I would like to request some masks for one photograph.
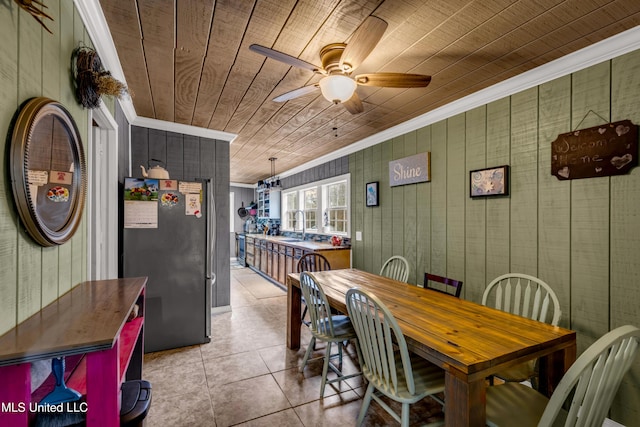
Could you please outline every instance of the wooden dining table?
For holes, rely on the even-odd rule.
[[[312,273],[319,283],[333,308],[346,313],[346,293],[351,288],[356,287],[375,294],[389,309],[400,325],[410,351],[428,360],[445,371],[445,426],[486,426],[486,378],[504,369],[535,358],[540,358],[539,390],[549,396],[564,374],[576,358],[576,332],[515,315],[452,296],[356,269],[343,269]],[[300,348],[301,312],[301,292],[298,272],[287,276],[287,346],[292,349]]]

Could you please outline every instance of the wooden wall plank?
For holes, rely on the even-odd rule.
[[[462,296],[466,299],[479,303],[481,302],[483,290],[487,282],[486,271],[486,200],[481,198],[473,199],[469,197],[470,186],[469,181],[469,171],[484,168],[486,164],[486,106],[482,106],[466,113],[465,136],[465,161],[466,168],[464,172],[465,184],[464,194],[465,198],[465,272],[464,277],[451,277],[463,281]]]
[[[229,146],[229,142],[207,139],[202,138],[201,145],[214,148],[212,153],[215,157],[215,161],[210,161],[216,168],[201,168],[201,170],[207,170],[214,173],[213,183],[215,187],[216,219],[216,236],[224,236],[229,230],[229,175],[230,159]],[[216,283],[214,287],[215,293],[213,304],[216,307],[230,306],[230,267],[229,265],[230,253],[229,239],[219,239],[215,247],[216,271],[217,276]]]
[[[390,187],[390,197],[392,205],[392,218],[391,227],[393,231],[393,236],[390,242],[393,250],[393,255],[402,255],[404,250],[404,196],[403,186]],[[392,139],[392,158],[395,160],[405,157],[404,152],[404,135],[396,137]]]
[[[404,246],[403,253],[410,265],[410,272],[408,280],[409,283],[420,283],[417,278],[422,275],[417,269],[417,237],[416,233],[417,227],[417,212],[419,204],[416,195],[417,186],[426,184],[411,184],[402,186],[404,202],[404,208],[402,221],[404,225]],[[417,134],[415,130],[406,134],[404,139],[404,158],[416,154],[417,144]]]
[[[183,166],[183,136],[184,135],[172,132],[167,132],[166,141],[166,168],[169,172],[169,176],[173,179],[182,180],[184,175]]]
[[[130,150],[131,154],[131,173],[133,177],[142,177],[142,171],[140,166],[144,166],[146,170],[148,163],[149,141],[149,129],[137,126],[131,126],[131,140],[132,142]]]
[[[60,79],[59,84],[61,88],[58,101],[67,107],[76,119],[82,108],[77,103],[74,91],[69,82],[69,65],[72,52],[79,42],[75,35],[75,30],[76,26],[75,21],[76,17],[75,8],[72,2],[59,2],[60,8],[60,13],[57,31],[59,35],[59,46],[57,51],[61,59],[61,66],[65,68],[60,74]]]
[[[20,102],[32,97],[42,96],[42,47],[41,40],[43,28],[28,14],[21,12],[18,16],[18,76],[17,85]],[[41,299],[42,273],[41,247],[32,240],[25,231],[19,233],[18,246],[18,295],[17,319],[19,323],[41,308]]]
[[[389,178],[389,162],[393,160],[393,142],[389,140],[382,143],[381,152],[381,168],[379,177],[380,188],[380,201],[381,221],[383,225],[381,235],[383,244],[381,248],[380,265],[373,271],[378,273],[385,261],[394,255],[394,249],[392,244],[394,231],[392,226],[393,222],[393,214],[392,195]]]
[[[447,194],[446,203],[447,207],[446,236],[447,243],[446,254],[446,268],[441,275],[462,280],[464,276],[465,244],[465,214],[464,210],[466,198],[465,191],[465,184],[467,180],[467,174],[465,170],[465,113],[447,119],[446,189]]]
[[[610,303],[609,308],[611,329],[626,324],[640,324],[638,320],[638,301],[640,301],[640,271],[637,260],[640,252],[640,213],[638,203],[640,199],[640,168],[635,167],[630,174],[611,178],[610,277]],[[612,94],[611,121],[630,119],[635,124],[640,124],[640,112],[637,107],[640,96],[640,50],[612,60]],[[611,416],[623,425],[633,425],[640,417],[640,385],[637,380],[640,376],[640,361],[636,361],[631,370],[625,377],[612,405]]]
[[[144,165],[147,171],[152,167],[159,165],[159,163],[152,160],[152,158],[161,162],[160,166],[166,168],[167,158],[167,132],[162,130],[150,129],[148,131],[148,162]]]
[[[365,154],[361,151],[350,156],[350,168],[352,179],[352,186],[351,190],[352,196],[352,222],[353,232],[352,246],[354,249],[352,252],[352,263],[355,268],[364,268],[364,259],[366,252],[366,247],[365,242],[368,237],[364,233],[364,224],[363,220],[364,214],[364,193],[363,189],[365,184],[363,175],[364,167],[363,159]],[[356,233],[362,233],[362,240],[356,240]]]
[[[432,146],[431,161],[432,168],[431,209],[431,253],[430,268],[432,272],[446,271],[447,217],[447,196],[446,192],[447,178],[447,173],[446,169],[447,161],[447,125],[446,120],[431,125],[431,142]],[[437,182],[437,186],[432,184]]]
[[[17,274],[18,230],[22,228],[16,213],[7,173],[1,173],[0,178],[0,263],[3,267],[0,271],[0,314],[0,335],[15,326],[17,315],[17,291],[18,285]],[[3,41],[0,45],[0,55],[2,59],[0,63],[0,112],[0,128],[8,130],[14,113],[17,109],[19,104],[18,91],[18,15],[20,8],[13,7],[0,13],[0,37]],[[2,165],[8,165],[7,155],[9,142],[8,138],[3,138],[0,142],[0,160]]]
[[[571,309],[571,328],[579,332],[578,352],[582,352],[594,341],[609,330],[609,292],[608,288],[609,278],[609,193],[610,177],[581,179],[571,181]],[[586,114],[591,110],[608,120],[610,104],[610,62],[605,62],[573,74],[572,89],[572,114],[571,125],[574,130],[581,121],[580,128],[587,128],[603,123],[596,114]]]
[[[538,196],[537,181],[537,164],[538,160],[537,133],[538,120],[537,109],[537,87],[535,87],[511,96],[511,178],[510,182],[511,214],[510,271],[537,276],[537,240],[538,236],[537,219],[537,200]]]
[[[199,138],[191,135],[184,135],[183,140],[183,179],[188,180],[194,179],[202,176],[200,172],[200,146],[199,148],[200,143]]]
[[[561,181],[551,174],[551,143],[561,133],[569,132],[570,126],[571,77],[567,76],[539,86],[539,115],[538,194],[538,276],[552,287],[559,299],[562,312],[560,326],[569,327],[571,315],[570,268],[571,263],[570,226],[571,205],[570,200],[571,182]]]
[[[417,185],[416,192],[417,207],[416,220],[416,283],[421,286],[424,284],[424,273],[430,271],[430,248],[431,202],[430,200],[431,182]],[[430,127],[426,127],[416,130],[416,153],[431,152],[431,140]]]
[[[487,221],[486,237],[487,269],[487,280],[485,286],[496,277],[510,271],[510,223],[511,219],[510,212],[510,198],[505,198],[487,199],[486,217]],[[497,166],[510,163],[510,99],[506,98],[487,104],[487,146],[486,161],[487,167]]]

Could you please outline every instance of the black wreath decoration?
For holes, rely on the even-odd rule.
[[[112,77],[110,72],[104,69],[99,56],[95,50],[84,46],[79,46],[72,52],[71,65],[77,101],[86,108],[92,109],[100,106],[100,96],[105,95],[114,96],[119,98],[130,93],[126,85]]]

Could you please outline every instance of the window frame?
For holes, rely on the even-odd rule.
[[[281,206],[283,207],[282,216],[281,230],[290,232],[294,231],[298,232],[302,231],[301,227],[295,229],[289,225],[288,205],[286,207],[286,201],[287,195],[295,192],[298,194],[297,201],[298,209],[305,211],[304,206],[305,202],[304,197],[305,191],[312,189],[316,189],[317,193],[317,200],[316,219],[317,229],[306,229],[306,234],[329,235],[337,235],[345,237],[350,237],[350,216],[351,206],[350,175],[349,173],[322,180],[282,190],[281,196],[282,200]],[[324,223],[324,213],[329,211],[329,199],[328,190],[328,186],[345,181],[346,213],[345,232],[327,231]]]

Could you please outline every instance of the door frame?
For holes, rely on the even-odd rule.
[[[117,278],[118,274],[118,138],[118,125],[112,114],[102,101],[99,107],[88,111],[90,129],[88,133],[89,139],[87,146],[88,185],[86,213],[87,223],[87,280],[96,280]]]

